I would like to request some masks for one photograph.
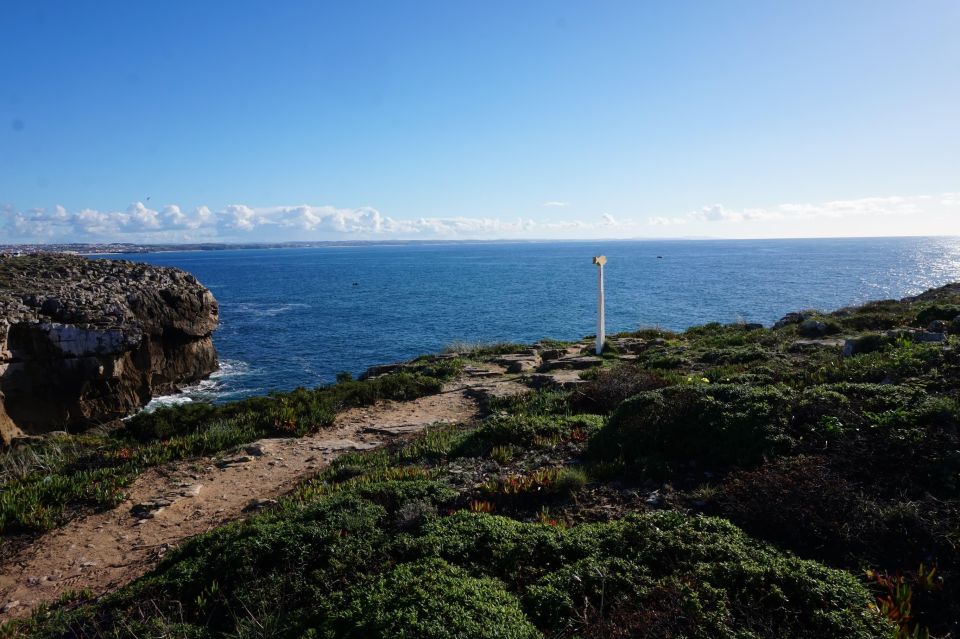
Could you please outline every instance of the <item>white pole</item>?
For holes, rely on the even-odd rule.
[[[606,262],[606,257],[601,255],[593,258],[593,263],[598,265],[598,302],[597,321],[596,344],[596,354],[601,356],[603,349],[605,338],[604,282],[603,273],[603,267]]]

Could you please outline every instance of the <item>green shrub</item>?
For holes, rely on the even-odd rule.
[[[743,323],[724,324],[714,322],[688,328],[682,336],[695,346],[702,348],[725,348],[738,347],[761,342],[770,339],[772,333],[760,325]]]
[[[651,350],[646,352],[641,355],[641,360],[646,367],[653,369],[663,369],[667,370],[684,368],[690,365],[689,359],[678,353],[660,352]]]
[[[717,384],[696,384],[671,387],[643,393],[622,403],[611,417],[608,425],[597,433],[590,442],[589,452],[594,459],[623,459],[630,463],[653,469],[663,462],[683,462],[692,460],[710,466],[756,463],[764,453],[782,449],[789,446],[786,430],[788,399],[784,392],[775,388]]]
[[[485,456],[490,454],[494,447],[511,445],[523,448],[536,447],[550,447],[562,443],[573,441],[584,441],[603,425],[603,417],[595,415],[554,416],[496,416],[489,419],[479,428],[466,435],[451,452],[451,456]]]
[[[949,322],[960,315],[960,306],[951,304],[934,304],[924,308],[916,314],[915,325],[925,328],[933,321],[937,320],[941,320]]]
[[[843,327],[849,330],[862,331],[880,331],[892,329],[903,324],[903,319],[898,315],[893,315],[889,313],[875,312],[858,312],[849,316],[841,318],[840,322]]]
[[[868,333],[850,340],[849,345],[849,355],[858,355],[876,352],[882,349],[890,341],[882,335],[875,333]]]
[[[616,629],[616,636],[644,636],[663,627],[657,625],[667,619],[681,623],[681,636],[702,637],[763,635],[774,627],[778,637],[887,637],[890,630],[879,617],[868,610],[870,596],[852,575],[781,554],[748,538],[726,521],[664,512],[630,516],[605,524],[582,525],[566,530],[481,514],[460,513],[428,524],[417,546],[427,556],[435,556],[522,589],[525,610],[540,628],[555,632],[600,637]]]
[[[669,330],[656,327],[646,327],[633,331],[623,332],[612,335],[615,338],[630,337],[649,340],[658,339],[672,339],[677,337],[677,333]]]
[[[561,470],[555,478],[553,486],[553,491],[558,494],[565,495],[573,495],[579,492],[588,482],[587,474],[581,469],[568,467]]]
[[[490,413],[506,413],[512,415],[524,416],[569,415],[571,410],[568,399],[571,394],[567,391],[547,390],[541,389],[536,391],[491,398],[486,403],[486,411]]]
[[[662,635],[670,627],[689,637],[761,636],[776,628],[776,637],[848,637],[856,639],[890,636],[887,625],[867,607],[871,596],[851,575],[786,555],[748,537],[726,521],[667,512],[636,514],[614,521],[563,528],[462,511],[444,518],[429,514],[411,527],[393,528],[397,519],[444,504],[445,490],[415,481],[380,487],[360,487],[305,503],[286,501],[270,511],[192,539],[170,554],[157,570],[129,586],[97,601],[43,613],[20,627],[26,637],[82,636],[199,637],[243,636],[250,633],[280,637],[527,637],[576,635],[590,637]]]
[[[671,384],[662,376],[634,364],[623,362],[608,368],[594,369],[598,371],[584,384],[579,387],[577,393],[572,399],[575,406],[580,410],[605,414],[612,412],[622,401],[641,392],[665,387]]]
[[[865,424],[840,443],[837,453],[851,475],[874,484],[874,490],[888,496],[909,495],[920,497],[926,494],[956,500],[960,495],[960,406],[957,399],[946,397],[927,397],[922,401],[881,411],[864,413]],[[878,475],[882,476],[882,482],[875,481]]]
[[[833,381],[866,382],[871,383],[892,382],[897,383],[926,374],[930,374],[942,363],[944,355],[943,350],[939,344],[918,343],[906,338],[902,338],[888,342],[878,351],[843,359],[840,363],[829,372],[829,378]]]
[[[425,361],[417,363],[410,371],[419,375],[429,377],[435,378],[441,381],[445,381],[454,378],[462,372],[466,364],[465,360],[459,357],[453,358],[427,358]]]
[[[870,535],[873,503],[862,497],[849,481],[830,467],[823,457],[800,457],[772,461],[754,470],[737,471],[720,487],[717,499],[720,513],[755,537],[772,541],[803,556],[813,556],[836,563],[848,562],[862,553],[861,539],[866,542]]]
[[[463,569],[438,559],[427,559],[409,564],[401,564],[384,575],[375,577],[356,585],[333,600],[329,614],[319,634],[324,637],[357,637],[444,639],[534,639],[542,636],[526,617],[516,598],[494,579],[473,577]]]

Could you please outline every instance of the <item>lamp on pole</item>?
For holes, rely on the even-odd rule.
[[[598,265],[598,302],[597,321],[596,344],[596,354],[601,355],[605,339],[605,322],[604,299],[604,288],[603,267],[607,261],[606,257],[602,255],[593,257],[593,264]]]

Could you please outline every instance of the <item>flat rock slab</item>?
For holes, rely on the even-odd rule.
[[[371,426],[363,429],[362,432],[367,433],[390,435],[396,435],[409,434],[421,432],[427,428],[427,425],[421,424],[412,424],[410,425],[388,426]]]
[[[540,358],[535,354],[508,354],[497,357],[493,361],[504,366],[508,373],[526,373],[535,371],[541,362]]]
[[[515,396],[529,392],[529,387],[517,381],[500,381],[476,385],[471,387],[466,391],[469,396],[482,400]]]
[[[640,338],[614,338],[609,341],[618,350],[633,353],[638,353],[642,352],[648,348],[648,341]]]
[[[580,378],[578,370],[566,370],[558,370],[547,373],[539,373],[531,376],[531,385],[536,388],[549,387],[557,387],[569,390],[577,387],[588,382]]]
[[[587,347],[585,344],[576,344],[571,346],[556,348],[545,348],[540,351],[540,357],[545,361],[554,360],[570,356],[575,356],[581,354],[583,349]]]
[[[376,441],[370,441],[360,442],[349,439],[343,439],[341,440],[330,440],[317,447],[318,450],[338,451],[349,450],[370,450],[382,444]]]
[[[550,371],[558,369],[583,370],[591,368],[600,364],[603,360],[599,357],[587,355],[578,355],[580,356],[565,357],[547,362],[543,366],[543,371]]]
[[[474,367],[465,367],[463,373],[467,376],[473,378],[490,378],[503,376],[501,371],[500,371]]]

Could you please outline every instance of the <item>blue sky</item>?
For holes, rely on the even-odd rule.
[[[960,234],[960,4],[954,0],[810,2],[109,2],[87,3],[6,0],[0,7],[0,241],[256,241],[280,239],[737,237]]]

